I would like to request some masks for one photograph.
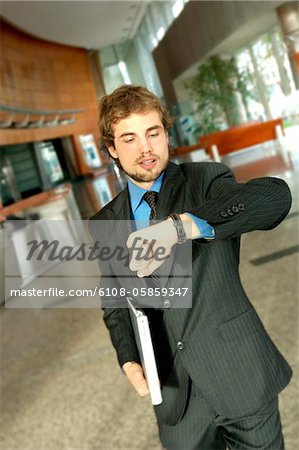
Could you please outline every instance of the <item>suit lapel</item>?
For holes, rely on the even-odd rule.
[[[179,166],[176,165],[170,162],[167,168],[157,204],[157,213],[158,219],[162,220],[168,217],[168,215],[174,212],[180,213],[184,212],[185,192],[184,176]],[[161,287],[167,287],[171,282],[171,278],[169,278],[169,274],[171,274],[174,262],[177,252],[177,248],[175,248],[167,260],[159,269]]]
[[[158,199],[157,206],[157,211],[158,219],[162,220],[166,218],[170,213],[177,212],[183,212],[185,196],[184,176],[179,166],[175,164],[170,162],[166,170],[163,182],[161,189],[161,194]]]
[[[114,200],[112,204],[108,209],[111,211],[114,216],[114,220],[130,220],[130,211],[129,198],[128,187],[126,187]]]

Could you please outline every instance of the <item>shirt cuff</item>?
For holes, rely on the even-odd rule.
[[[209,225],[207,221],[203,219],[201,219],[194,215],[189,213],[186,213],[195,223],[198,229],[199,229],[200,235],[193,239],[201,238],[208,239],[214,239],[215,237],[215,233],[214,228],[210,225]]]

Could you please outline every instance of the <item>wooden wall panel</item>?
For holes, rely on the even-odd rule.
[[[98,109],[96,93],[87,51],[84,49],[61,45],[41,40],[28,35],[1,21],[1,63],[0,68],[1,84],[0,103],[9,106],[45,110],[70,109],[82,109],[83,113],[78,113],[76,122],[71,125],[37,129],[12,129],[0,131],[1,144],[5,145],[45,140],[65,136],[75,136],[81,134],[93,134],[97,143],[99,138],[98,129]],[[83,172],[91,171],[86,166]]]

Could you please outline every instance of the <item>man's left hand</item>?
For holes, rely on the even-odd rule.
[[[178,239],[176,230],[171,219],[168,219],[157,224],[135,231],[129,235],[126,245],[131,251],[131,255],[129,267],[133,271],[137,271],[137,276],[142,277],[149,276],[163,264],[170,254],[173,246],[176,244]]]

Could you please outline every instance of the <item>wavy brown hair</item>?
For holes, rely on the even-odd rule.
[[[133,113],[145,113],[155,109],[160,115],[161,121],[166,131],[170,129],[174,121],[171,119],[167,110],[161,102],[160,99],[147,89],[145,87],[132,85],[122,85],[111,94],[101,98],[99,108],[99,127],[101,135],[101,145],[102,149],[107,150],[107,147],[112,146],[114,147],[114,134],[112,126],[116,124],[121,120]]]

